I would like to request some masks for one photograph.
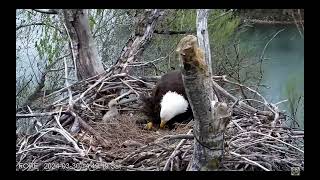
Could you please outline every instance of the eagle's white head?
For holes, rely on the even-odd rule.
[[[163,97],[161,101],[161,109],[160,114],[161,122],[160,127],[163,128],[166,123],[167,122],[171,119],[177,115],[181,114],[187,111],[188,106],[188,102],[187,101],[183,96],[175,92],[168,91]]]

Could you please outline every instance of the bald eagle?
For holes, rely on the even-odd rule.
[[[152,92],[151,97],[141,96],[141,99],[143,103],[142,111],[150,120],[148,129],[150,129],[152,124],[153,127],[158,127],[163,128],[166,126],[170,129],[174,129],[174,123],[180,123],[189,121],[193,118],[193,114],[190,106],[188,100],[184,87],[182,79],[181,71],[177,70],[176,71],[172,71],[162,76],[156,85]]]

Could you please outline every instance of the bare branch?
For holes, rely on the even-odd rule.
[[[170,35],[185,34],[193,34],[197,32],[195,31],[178,31],[166,30],[158,31],[160,30],[155,30],[154,33],[159,34]]]
[[[249,158],[242,157],[241,155],[234,152],[230,152],[230,154],[232,154],[241,158],[242,158],[247,161],[253,164],[254,165],[255,165],[261,168],[266,171],[271,171],[268,169],[256,162],[248,159]]]
[[[55,29],[61,33],[59,34],[64,34],[59,28],[52,25],[41,22],[35,22],[37,23],[23,24],[16,27],[16,31],[22,28],[32,26],[41,25],[50,27],[54,29]]]
[[[165,167],[164,166],[163,171],[165,171],[169,170],[169,166],[170,162],[172,162],[174,157],[177,155],[178,151],[182,145],[186,142],[187,139],[182,139],[176,147],[167,161]],[[192,129],[191,128],[187,134],[188,135],[190,135],[192,133]]]
[[[65,84],[68,90],[69,100],[69,108],[72,108],[73,107],[72,94],[71,89],[68,82],[68,70],[67,65],[66,58],[64,58],[65,72]]]
[[[75,71],[75,77],[77,77],[77,70],[76,57],[73,47],[74,47],[72,41],[71,37],[70,36],[69,32],[64,22],[63,24],[65,29],[67,33],[68,37],[71,47],[70,50],[71,48],[71,52],[73,60]]]
[[[262,52],[260,56],[260,60],[262,60],[264,57],[265,51],[271,41],[281,32],[285,30],[286,29],[282,29],[280,30],[274,34],[272,38],[268,41],[264,47]]]
[[[36,9],[32,9],[32,10],[40,13],[49,14],[58,14],[58,12],[56,10],[52,9],[46,10]]]
[[[59,111],[55,111],[57,112],[50,112],[42,113],[38,113],[22,114],[16,114],[16,118],[26,118],[35,117],[46,116],[50,116],[54,115],[59,114]],[[65,113],[65,111],[62,111],[62,113]]]

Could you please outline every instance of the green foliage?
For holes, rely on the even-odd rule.
[[[47,22],[52,24],[51,20],[45,20],[46,24],[42,29],[42,34],[40,40],[35,42],[35,47],[38,52],[39,56],[41,59],[45,58],[48,62],[48,64],[51,64],[55,58],[56,58],[60,55],[61,49],[62,46],[65,41],[61,35],[60,35],[58,30],[48,26]],[[48,19],[50,18],[45,18]]]
[[[182,10],[178,10],[175,12],[175,16],[172,18],[167,19],[167,22],[169,26],[169,29],[175,31],[195,31],[196,29],[196,10],[190,9],[186,10],[180,9]]]
[[[230,59],[234,58],[232,54],[233,49],[225,46],[233,43],[230,43],[232,39],[235,35],[240,22],[240,19],[231,13],[226,13],[225,15],[221,16],[225,11],[223,10],[210,10],[208,20],[208,26],[210,42],[211,51],[213,55],[214,62],[213,67],[217,66],[217,64],[225,63],[225,53],[229,54]],[[151,43],[148,47],[144,53],[145,61],[151,61],[160,57],[164,57],[168,56],[167,58],[156,64],[156,66],[160,72],[165,72],[169,71],[173,68],[179,68],[178,56],[175,52],[175,48],[182,37],[187,34],[167,35],[157,35],[155,34]],[[184,31],[191,32],[189,34],[196,34],[196,17],[197,17],[195,9],[179,9],[177,10],[170,10],[167,14],[162,21],[160,25],[157,26],[157,30],[165,32],[167,30],[180,32]],[[155,67],[153,66],[149,68],[155,69]]]
[[[91,33],[93,29],[96,24],[95,17],[92,15],[90,15],[89,18],[89,26],[91,31]]]
[[[211,10],[208,19],[208,26],[209,36],[211,44],[212,44],[217,47],[221,47],[227,43],[234,34],[236,31],[240,23],[240,18],[237,17],[232,14],[234,13],[227,13],[223,10]],[[225,13],[224,15],[221,14]]]

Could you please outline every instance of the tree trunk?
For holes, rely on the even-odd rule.
[[[197,10],[197,18],[196,22],[197,30],[197,35],[199,47],[204,50],[205,54],[205,60],[209,68],[208,68],[210,76],[212,75],[212,67],[210,47],[209,40],[208,30],[207,26],[207,22],[208,14],[209,10],[205,9],[200,9],[202,10]]]
[[[121,73],[128,73],[129,69],[128,68],[128,64],[133,62],[137,60],[144,50],[146,46],[150,41],[154,32],[157,23],[164,13],[164,10],[154,9],[150,10],[142,10],[144,11],[137,10],[135,17],[135,29],[133,33],[122,50],[121,54],[115,65],[116,69],[113,70],[114,74]]]
[[[88,20],[88,11],[83,9],[63,9],[62,12],[69,36],[70,34],[71,41],[71,48],[73,52],[73,57],[75,60],[75,68],[77,75],[78,80],[82,80],[102,73],[104,72],[103,64],[98,54],[97,48],[95,44],[89,27]]]
[[[199,32],[197,33],[202,43],[198,42],[203,48],[198,47],[197,37],[191,35],[184,37],[180,42],[177,49],[180,55],[180,62],[182,65],[182,75],[185,88],[188,99],[193,112],[195,122],[193,130],[194,136],[195,138],[193,155],[191,161],[187,170],[198,171],[218,170],[223,153],[224,137],[224,131],[226,126],[230,119],[231,113],[225,103],[215,102],[211,78],[211,64],[206,63],[212,63],[210,59],[205,60],[204,54],[202,49],[208,50],[204,53],[208,53],[209,45],[208,38],[203,34],[207,33],[206,23],[207,11],[205,10],[199,10],[197,20],[199,26],[197,28]],[[210,58],[210,55],[205,57]]]

